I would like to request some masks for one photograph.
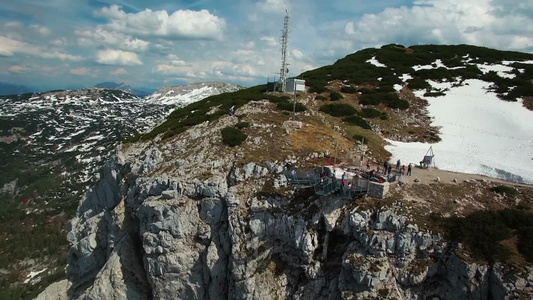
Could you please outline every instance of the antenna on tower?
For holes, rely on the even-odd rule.
[[[282,59],[280,73],[281,89],[284,93],[286,90],[286,82],[288,70],[287,65],[288,65],[287,60],[288,53],[287,52],[288,48],[289,34],[289,21],[290,19],[288,9],[286,9],[286,15],[284,19],[284,24],[283,33],[281,37],[281,42],[282,50],[281,48],[282,55]]]

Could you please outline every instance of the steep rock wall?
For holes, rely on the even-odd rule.
[[[106,165],[98,185],[90,191],[80,205],[78,217],[72,220],[68,237],[73,245],[68,256],[68,275],[72,285],[69,295],[82,299],[151,299],[267,299],[394,298],[486,299],[512,296],[532,282],[532,277],[519,280],[517,276],[509,275],[503,266],[468,264],[453,253],[457,245],[447,244],[439,235],[419,230],[416,225],[406,224],[406,217],[399,215],[394,208],[361,210],[356,204],[333,197],[321,199],[292,199],[282,196],[257,193],[269,178],[285,184],[279,173],[281,166],[269,163],[270,169],[251,163],[240,168],[228,166],[229,173],[203,182],[184,177],[176,178],[140,176],[131,170],[147,174],[161,163],[156,149],[149,146],[142,152],[145,162],[127,159],[123,153]]]

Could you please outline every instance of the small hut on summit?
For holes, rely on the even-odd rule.
[[[286,80],[286,92],[303,91],[305,91],[305,80],[299,79],[291,78]]]

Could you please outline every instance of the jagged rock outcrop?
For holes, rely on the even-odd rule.
[[[104,168],[98,184],[90,190],[80,204],[76,218],[71,221],[68,236],[72,246],[68,256],[67,276],[72,284],[68,296],[78,299],[373,299],[499,299],[516,297],[533,285],[531,270],[525,277],[514,273],[498,264],[482,265],[466,262],[454,253],[459,245],[447,242],[438,234],[419,229],[417,225],[408,223],[401,206],[362,208],[357,203],[334,196],[318,198],[303,192],[278,194],[270,190],[287,186],[282,173],[284,161],[252,162],[240,165],[234,163],[240,155],[238,151],[222,156],[213,147],[220,141],[219,130],[238,121],[236,116],[226,116],[216,122],[200,124],[185,133],[181,138],[165,143],[142,143],[121,147]],[[290,157],[291,162],[298,162],[298,157]]]

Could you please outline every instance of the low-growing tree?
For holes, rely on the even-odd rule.
[[[239,129],[242,129],[250,127],[250,124],[247,122],[240,122],[236,124],[235,127]]]
[[[343,86],[340,91],[343,93],[347,93],[352,94],[356,93],[357,91],[354,87],[350,86]]]
[[[330,94],[330,100],[332,101],[336,101],[340,100],[344,98],[340,93],[335,91],[331,91]]]
[[[382,114],[380,111],[372,108],[363,108],[359,113],[358,111],[358,115],[364,118],[377,118],[381,116]]]
[[[370,125],[362,118],[358,116],[354,115],[346,117],[342,120],[345,122],[352,125],[358,126],[364,129],[372,129]]]
[[[246,140],[247,136],[247,135],[243,133],[240,129],[234,127],[228,126],[221,130],[223,144],[227,145],[231,147],[237,146],[241,144],[242,142]]]
[[[291,102],[285,101],[281,102],[280,101],[277,105],[277,108],[281,110],[288,111],[292,112],[294,108],[295,112],[302,112],[307,110],[307,107],[301,103],[298,102],[295,104]]]
[[[330,115],[337,117],[347,116],[354,115],[357,111],[354,107],[348,104],[340,103],[338,104],[330,104],[322,105],[319,110]]]

